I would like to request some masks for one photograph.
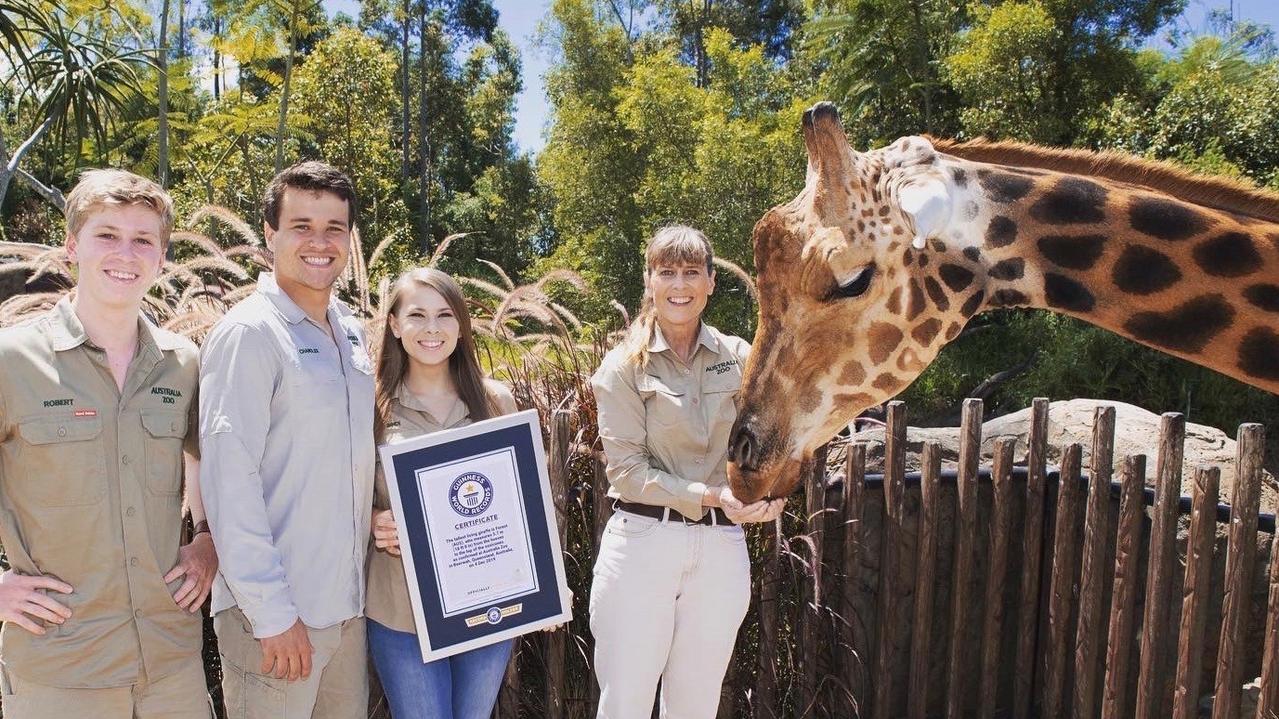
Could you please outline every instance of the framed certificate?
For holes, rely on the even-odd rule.
[[[431,661],[571,620],[571,608],[537,411],[529,410],[380,446],[381,459],[397,523],[401,553],[424,662]]]

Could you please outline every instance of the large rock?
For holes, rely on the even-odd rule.
[[[1116,427],[1114,448],[1116,477],[1124,455],[1147,455],[1147,484],[1153,484],[1159,441],[1160,416],[1137,406],[1105,400],[1075,399],[1052,402],[1049,409],[1048,463],[1059,464],[1063,448],[1075,442],[1083,446],[1083,465],[1086,472],[1090,462],[1094,413],[1097,406],[1114,406]],[[1201,465],[1217,465],[1221,471],[1221,502],[1228,503],[1234,486],[1236,442],[1219,429],[1187,422],[1181,489],[1183,495],[1191,494],[1194,470]],[[1015,462],[1023,466],[1026,462],[1032,410],[1028,408],[984,422],[982,435],[981,464],[988,466],[992,461],[995,440],[1008,437],[1016,439]],[[937,442],[943,447],[943,466],[954,468],[958,463],[959,428],[926,428],[908,427],[907,471],[919,471],[924,442]],[[867,444],[867,473],[881,473],[883,468],[884,429],[879,428],[857,432],[850,440]],[[1262,512],[1274,512],[1279,489],[1274,477],[1267,473],[1263,477]],[[831,466],[842,466],[845,441],[833,445],[828,457]]]

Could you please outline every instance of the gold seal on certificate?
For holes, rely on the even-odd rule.
[[[382,446],[380,450],[401,540],[401,549],[424,660],[429,661],[570,620],[571,610],[537,414],[531,410]]]

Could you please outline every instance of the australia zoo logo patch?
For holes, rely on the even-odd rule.
[[[467,472],[456,478],[450,486],[449,497],[450,504],[454,511],[464,517],[474,517],[481,514],[490,506],[493,495],[492,484],[488,478],[477,472]]]

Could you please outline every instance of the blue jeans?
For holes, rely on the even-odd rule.
[[[491,715],[515,640],[509,640],[423,664],[419,641],[415,634],[390,629],[372,620],[367,620],[367,628],[370,653],[394,718],[405,719],[424,717],[443,719],[488,719]]]

